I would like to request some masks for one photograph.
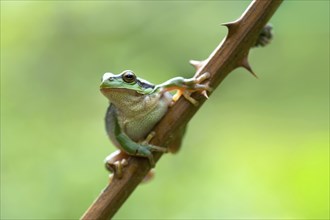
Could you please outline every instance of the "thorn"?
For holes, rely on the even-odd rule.
[[[189,63],[193,66],[194,66],[195,69],[198,70],[204,65],[205,61],[190,60]]]
[[[202,90],[202,95],[207,99],[209,99],[209,97],[205,89],[203,92]]]
[[[225,26],[228,28],[235,26],[237,23],[236,21],[232,21],[232,22],[223,23],[220,25]]]
[[[228,30],[227,39],[231,37],[236,30],[239,24],[239,21],[241,20],[235,20],[235,21],[224,23],[223,23],[220,25],[226,26]]]
[[[248,57],[246,54],[242,60],[239,66],[243,67],[244,68],[249,71],[252,75],[258,79],[258,77],[254,72],[251,67],[248,61]]]

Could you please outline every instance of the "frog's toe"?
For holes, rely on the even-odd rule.
[[[205,91],[212,92],[213,89],[209,86],[205,84],[197,84],[194,86],[194,90],[197,91]]]
[[[157,152],[166,153],[168,152],[168,149],[164,147],[161,147],[152,145],[148,145],[149,150],[153,152]]]
[[[156,132],[155,131],[151,131],[147,136],[141,143],[143,145],[147,145],[153,138],[156,134]]]
[[[207,78],[208,80],[211,76],[212,75],[208,72],[206,72],[202,74],[196,78],[196,83],[198,83],[198,84],[206,80]]]
[[[172,105],[180,98],[183,93],[182,90],[177,90],[177,92],[173,95],[172,100],[173,102],[170,104]]]
[[[116,151],[108,156],[105,160],[105,166],[107,170],[114,174],[115,177],[120,178],[122,177],[124,167],[128,165],[128,160],[127,162],[128,155],[124,153],[121,151]]]
[[[205,72],[199,76],[194,78],[186,83],[187,89],[185,89],[189,91],[190,92],[201,92],[202,94],[206,92],[204,91],[212,92],[213,89],[207,84],[202,84],[205,80],[210,78],[211,76],[212,75],[208,72]],[[189,98],[188,100],[194,104]],[[185,98],[187,98],[187,95],[185,95]]]
[[[199,104],[199,102],[193,98],[191,96],[191,92],[187,91],[186,90],[183,94],[184,98],[188,101],[195,106],[198,106]]]
[[[203,74],[198,77],[197,76],[195,87],[195,91],[197,91],[201,92],[201,93],[204,97],[208,99],[209,97],[207,93],[207,92],[211,92],[213,91],[212,87],[211,87],[207,84],[199,84],[202,82],[207,79],[211,76],[209,72],[206,72]]]
[[[105,165],[107,170],[113,173],[115,177],[121,179],[123,175],[123,171],[124,167],[128,165],[128,161],[125,159],[123,159],[119,161],[115,161],[114,163],[110,162],[106,162],[106,164]]]

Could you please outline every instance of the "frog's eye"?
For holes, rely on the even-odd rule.
[[[127,83],[131,83],[136,81],[136,77],[135,74],[129,71],[128,71],[124,73],[122,77],[125,82]]]

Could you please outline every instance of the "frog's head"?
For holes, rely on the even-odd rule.
[[[144,80],[137,78],[135,74],[130,70],[126,70],[121,73],[116,75],[117,74],[110,73],[108,72],[104,74],[101,80],[102,81],[100,87],[101,92],[107,97],[111,100],[114,96],[139,96],[149,94],[153,91],[154,85]]]

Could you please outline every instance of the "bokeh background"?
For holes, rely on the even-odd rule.
[[[188,63],[189,59],[205,59],[226,35],[226,29],[220,23],[232,21],[239,17],[248,5],[248,1],[29,1],[1,1],[1,219],[76,219],[80,217],[108,182],[108,175],[103,166],[103,159],[115,149],[105,134],[103,120],[108,103],[100,93],[98,88],[102,74],[107,71],[118,73],[125,69],[132,69],[142,78],[157,84],[177,75],[191,77],[195,71]],[[272,44],[265,48],[252,50],[249,59],[259,79],[253,77],[243,69],[237,69],[231,73],[190,122],[183,146],[178,155],[165,155],[157,165],[156,177],[153,181],[138,188],[116,215],[116,219],[192,219],[329,219],[329,1],[285,1],[271,20],[275,36]]]

